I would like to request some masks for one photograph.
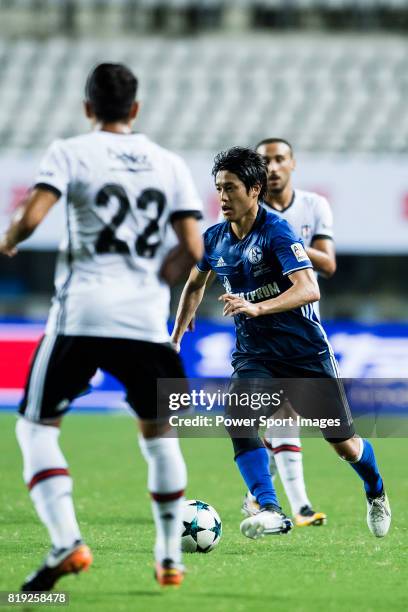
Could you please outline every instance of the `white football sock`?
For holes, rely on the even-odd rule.
[[[152,498],[152,508],[156,529],[155,559],[160,562],[167,558],[172,559],[176,564],[181,562],[182,511],[187,478],[186,468],[177,437],[164,437],[146,439],[139,435],[140,448],[148,464],[148,488]]]
[[[275,462],[287,497],[291,507],[291,511],[293,516],[297,514],[303,506],[312,506],[306,492],[303,470],[303,461],[301,449],[301,443],[299,438],[273,438],[271,441],[274,453]]]
[[[31,422],[23,418],[19,418],[16,427],[16,434],[23,456],[24,469],[23,474],[24,480],[30,490],[30,495],[39,517],[48,530],[53,546],[58,549],[71,547],[75,541],[81,539],[80,531],[75,515],[72,497],[72,480],[68,473],[66,461],[59,446],[58,439],[60,432],[59,428]]]

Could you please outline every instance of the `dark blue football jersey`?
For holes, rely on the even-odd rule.
[[[249,301],[256,303],[276,297],[292,286],[289,276],[293,272],[313,267],[306,253],[301,239],[295,235],[290,225],[283,219],[259,206],[256,219],[249,233],[241,240],[236,237],[232,231],[230,222],[223,222],[209,228],[204,235],[204,256],[197,266],[200,271],[214,270],[227,293],[239,295]],[[251,318],[244,314],[239,314],[234,317],[237,339],[236,348],[233,354],[233,366],[243,359],[253,359],[306,362],[326,360],[332,352],[323,328],[311,304],[285,312]]]

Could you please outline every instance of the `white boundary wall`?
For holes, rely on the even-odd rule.
[[[328,198],[332,206],[335,218],[336,245],[339,253],[375,253],[379,254],[408,253],[408,156],[375,156],[302,154],[298,156],[298,164],[294,177],[295,187],[319,192]],[[0,228],[4,228],[17,202],[33,182],[40,157],[37,153],[24,156],[0,155]],[[213,153],[186,153],[184,156],[192,171],[197,185],[205,204],[207,225],[215,222],[218,214],[218,204],[210,173]],[[56,249],[64,227],[64,206],[60,202],[49,215],[45,223],[30,240],[26,242],[24,248],[41,249]]]

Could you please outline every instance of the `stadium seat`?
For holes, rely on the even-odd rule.
[[[255,38],[203,36],[194,39],[136,38],[114,38],[106,40],[80,39],[76,41],[55,38],[45,42],[35,40],[0,43],[0,86],[2,100],[0,114],[0,146],[9,149],[40,149],[53,138],[77,133],[86,125],[81,113],[84,79],[94,63],[107,60],[127,62],[139,75],[141,107],[139,128],[164,145],[177,149],[219,149],[235,144],[252,144],[267,134],[283,134],[294,139],[294,146],[305,150],[342,151],[349,147],[356,151],[377,151],[380,145],[399,152],[408,150],[408,126],[404,118],[404,103],[408,89],[408,79],[405,68],[408,45],[404,39],[376,37],[365,40],[354,37],[340,36],[312,38],[306,35],[260,35]]]

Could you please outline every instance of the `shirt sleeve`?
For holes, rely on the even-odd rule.
[[[192,216],[198,219],[202,218],[203,205],[196,188],[190,171],[184,161],[178,156],[174,156],[173,161],[176,180],[175,192],[173,200],[170,210],[170,219],[171,221],[188,216]]]
[[[316,214],[316,222],[315,229],[314,233],[312,237],[312,241],[318,239],[333,239],[334,235],[333,226],[333,216],[331,208],[328,201],[324,197],[320,197],[317,203]]]
[[[295,235],[293,230],[286,221],[281,219],[275,230],[272,242],[273,249],[282,267],[282,271],[283,275],[288,275],[292,273],[303,269],[312,268],[312,264],[305,250],[303,241]]]
[[[40,164],[39,170],[36,177],[35,183],[35,187],[47,188],[54,192],[59,197],[66,194],[71,177],[70,167],[67,155],[63,147],[63,141],[57,140],[52,143],[46,152]]]
[[[211,270],[211,265],[210,265],[206,255],[205,253],[203,257],[196,265],[196,268],[201,272],[206,272]]]

